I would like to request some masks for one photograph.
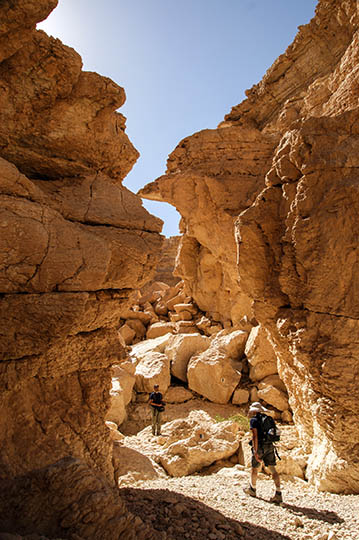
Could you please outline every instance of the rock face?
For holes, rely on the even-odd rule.
[[[163,282],[171,286],[175,286],[180,279],[179,277],[174,276],[173,273],[175,266],[178,249],[180,241],[181,236],[172,236],[174,237],[165,238],[163,242],[161,253],[157,267],[155,277],[154,276],[155,281]]]
[[[232,109],[217,130],[206,130],[183,140],[169,157],[167,173],[141,191],[142,196],[172,203],[182,214],[183,239],[176,271],[185,279],[193,297],[201,309],[218,311],[220,320],[254,317],[266,330],[276,349],[280,375],[289,391],[290,402],[305,450],[312,454],[306,474],[319,489],[340,492],[359,492],[359,469],[357,455],[359,381],[358,316],[359,265],[356,226],[358,215],[358,78],[358,10],[356,1],[320,0],[313,21],[301,28],[293,43],[266,73],[262,81],[247,92],[247,100]]]
[[[264,187],[264,177],[270,165],[274,149],[278,142],[278,134],[265,134],[253,127],[237,128],[228,127],[227,129],[205,130],[183,140],[169,158],[167,174],[141,190],[140,194],[145,198],[166,201],[174,205],[182,215],[182,233],[175,273],[185,279],[189,292],[202,311],[218,315],[222,321],[231,319],[236,324],[244,315],[251,316],[251,306],[249,298],[243,294],[238,285],[236,262],[236,245],[233,224],[234,217],[251,204],[260,190]]]
[[[128,513],[118,494],[118,490],[101,475],[79,460],[67,457],[47,467],[33,471],[15,479],[2,480],[0,491],[0,515],[1,529],[39,538],[39,536],[30,534],[35,530],[41,531],[41,536],[45,535],[50,538],[102,538],[106,540],[121,538],[154,540],[159,536],[144,526],[139,518]],[[16,507],[11,503],[17,501]]]
[[[125,118],[115,110],[125,101],[124,90],[105,77],[82,71],[82,60],[75,51],[34,28],[36,23],[46,17],[57,4],[55,0],[29,0],[25,2],[6,1],[0,6],[0,175],[1,223],[0,246],[0,352],[1,410],[0,429],[1,441],[0,462],[3,478],[23,478],[29,485],[33,469],[44,471],[67,456],[79,460],[81,466],[105,475],[107,484],[114,481],[109,430],[105,426],[105,415],[110,403],[111,374],[108,367],[122,359],[123,353],[117,330],[120,318],[127,307],[131,290],[142,287],[155,271],[157,254],[161,249],[161,222],[146,211],[138,198],[120,184],[139,155],[125,135]],[[119,533],[103,524],[101,537],[118,538]],[[20,530],[23,517],[13,510],[7,517],[8,524],[11,515]],[[53,489],[62,493],[63,485],[54,480]],[[32,531],[28,521],[23,530],[36,533],[35,518]],[[12,490],[10,502],[16,507],[16,490]],[[88,538],[97,537],[95,533],[83,533]]]

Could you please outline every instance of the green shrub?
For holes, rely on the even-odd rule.
[[[222,417],[222,416],[217,414],[213,419],[217,422],[230,421],[238,423],[243,430],[245,431],[249,431],[249,420],[246,416],[239,414],[232,415],[227,418]]]

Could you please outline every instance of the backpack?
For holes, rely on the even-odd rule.
[[[270,416],[265,415],[261,413],[261,442],[278,442],[280,439],[280,432],[275,423],[274,419]]]

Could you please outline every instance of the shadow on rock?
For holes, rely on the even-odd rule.
[[[183,540],[187,538],[191,540],[203,540],[203,538],[215,538],[219,540],[290,540],[289,536],[246,522],[242,522],[229,518],[203,503],[196,500],[172,491],[161,489],[144,489],[124,488],[120,490],[121,497],[130,512],[141,517],[145,524],[158,531],[165,531],[169,540]]]

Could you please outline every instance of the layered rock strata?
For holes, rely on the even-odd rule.
[[[359,34],[357,1],[320,0],[313,21],[301,28],[293,43],[266,73],[262,81],[247,92],[247,99],[232,109],[218,129],[198,133],[182,141],[169,158],[167,174],[140,192],[143,196],[172,203],[182,214],[183,242],[177,271],[186,281],[198,306],[214,306],[222,319],[253,315],[269,333],[279,359],[280,373],[289,391],[291,405],[305,448],[311,455],[307,473],[309,479],[321,489],[339,492],[359,492],[359,474],[357,433],[359,429],[357,406],[359,396],[358,377],[358,286],[359,280],[356,230],[358,169],[358,49]]]
[[[4,495],[14,497],[7,503],[14,506],[10,514],[2,513],[0,522],[8,525],[6,531],[36,533],[36,525],[41,517],[41,531],[50,530],[52,521],[51,508],[60,508],[59,501],[74,469],[73,488],[66,512],[70,520],[77,520],[74,499],[77,491],[93,489],[93,498],[100,497],[98,482],[106,484],[108,493],[102,500],[112,501],[111,486],[114,481],[110,435],[104,418],[110,403],[111,376],[109,367],[124,356],[117,329],[121,315],[127,308],[132,290],[142,287],[154,273],[161,246],[161,222],[146,212],[138,198],[120,184],[139,155],[125,135],[125,118],[115,111],[125,100],[124,90],[105,77],[82,71],[81,57],[72,49],[35,28],[36,23],[46,17],[57,4],[55,0],[29,0],[19,3],[4,1],[0,8],[0,197],[1,201],[0,268],[0,373],[1,387],[0,452],[1,476],[16,481],[17,488],[9,491],[5,484]],[[98,522],[103,538],[135,538],[138,527],[124,517],[118,531],[105,524],[125,512],[119,503],[119,514],[109,512],[106,519]],[[15,513],[17,492],[19,497],[24,489],[30,490],[25,499],[33,498],[39,515],[26,520],[23,512]],[[45,484],[51,492],[52,502],[42,517],[43,504],[37,496]],[[87,538],[97,538],[96,526],[76,533]],[[82,473],[76,474],[77,465],[69,465],[63,458],[77,459]],[[100,481],[83,480],[89,474],[104,478]],[[50,534],[67,535],[60,528]],[[38,483],[40,487],[33,492],[29,487]]]

